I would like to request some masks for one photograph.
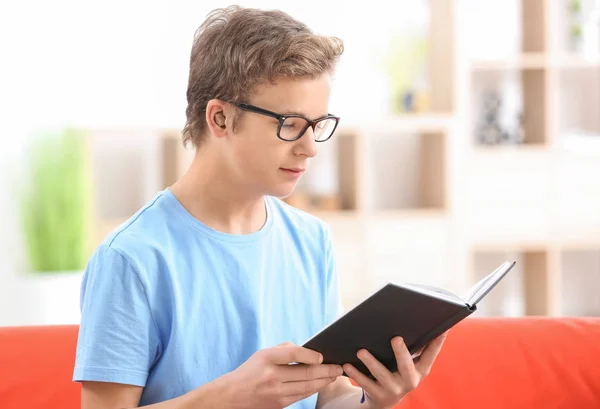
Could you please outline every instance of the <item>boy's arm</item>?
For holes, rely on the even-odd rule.
[[[114,383],[85,381],[82,382],[81,403],[81,409],[125,409],[138,408],[139,403],[143,388],[138,386]],[[223,403],[229,401],[224,397],[222,389],[217,382],[212,382],[179,397],[162,402],[141,407],[151,409],[195,409],[201,407],[208,407],[216,409],[221,408]]]
[[[337,365],[322,364],[322,356],[316,352],[290,343],[285,343],[258,351],[238,368],[177,398],[144,407],[150,409],[190,409],[209,408],[214,409],[278,408],[287,407],[316,393],[335,381],[342,373],[342,367]],[[82,409],[129,409],[138,407],[143,387],[122,384],[84,381],[82,393]],[[301,365],[291,365],[293,362]]]

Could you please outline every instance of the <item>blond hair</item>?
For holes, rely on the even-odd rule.
[[[212,11],[196,32],[191,53],[187,94],[186,123],[182,133],[183,143],[192,142],[194,146],[199,147],[207,127],[205,116],[206,104],[212,99],[241,102],[248,98],[256,85],[281,79],[315,78],[323,74],[334,70],[338,59],[344,51],[343,41],[337,37],[317,35],[303,23],[278,10],[262,10],[232,6]]]

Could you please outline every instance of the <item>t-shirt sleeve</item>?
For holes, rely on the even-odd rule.
[[[81,317],[77,347],[73,381],[100,381],[145,386],[149,371],[157,358],[160,350],[160,343],[156,326],[153,319],[144,287],[138,273],[127,259],[115,249],[107,246],[101,246],[95,252],[88,263],[82,282],[80,299]]]
[[[334,249],[329,226],[327,227],[325,236],[326,262],[326,320],[325,325],[328,325],[334,321],[342,315],[344,310],[342,300],[337,267]]]

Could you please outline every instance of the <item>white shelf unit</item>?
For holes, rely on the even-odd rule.
[[[582,106],[592,112],[600,112],[600,90],[589,89],[580,99],[575,94],[600,75],[600,59],[582,57],[556,45],[556,3],[550,0],[518,0],[517,25],[523,39],[518,54],[474,60],[465,55],[460,42],[473,34],[465,31],[463,22],[469,3],[463,0],[431,0],[431,108],[429,112],[357,122],[346,120],[330,143],[319,145],[321,151],[290,201],[327,221],[332,227],[345,307],[350,307],[387,281],[409,281],[441,286],[460,294],[503,260],[513,258],[519,262],[513,274],[482,304],[479,315],[533,315],[592,314],[598,309],[591,295],[579,294],[584,284],[595,285],[594,253],[600,249],[600,151],[596,154],[585,144],[578,150],[566,150],[561,140],[562,131],[576,126],[600,131],[597,115],[580,116]],[[524,144],[484,146],[474,143],[481,84],[517,84],[518,101],[527,113]],[[177,130],[149,130],[143,135],[156,139],[154,152],[147,153],[164,165],[154,175],[154,187],[165,187],[183,173],[191,154],[181,149]],[[121,188],[105,189],[122,206],[119,212],[99,214],[97,241],[128,214],[142,199],[120,198]],[[571,309],[570,298],[578,296],[582,304]],[[130,166],[144,166],[142,162],[125,158]],[[564,107],[570,101],[578,106],[569,111]],[[485,42],[485,31],[476,33]],[[320,199],[312,203],[310,196],[315,195]],[[504,0],[494,0],[497,6]]]
[[[461,173],[465,188],[464,212],[459,218],[466,228],[462,236],[469,249],[467,283],[471,284],[501,259],[515,258],[518,263],[512,278],[501,285],[479,315],[599,315],[595,294],[581,291],[588,286],[597,286],[600,273],[596,267],[594,255],[600,240],[600,174],[600,100],[600,65],[598,57],[572,53],[560,39],[564,2],[551,0],[518,0],[521,51],[515,55],[502,58],[470,61],[466,75],[470,87],[463,99],[469,121],[468,127],[470,136],[480,115],[474,111],[480,103],[478,91],[483,85],[510,84],[520,96],[516,105],[525,111],[524,144],[481,146],[472,135],[465,149],[465,165]],[[594,141],[592,137],[564,139],[568,130],[581,130],[598,135]]]

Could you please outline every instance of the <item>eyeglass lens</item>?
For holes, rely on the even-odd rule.
[[[305,119],[297,117],[289,117],[284,120],[280,130],[280,138],[288,140],[293,140],[298,139],[303,130],[308,127],[308,123]],[[323,141],[328,139],[332,134],[335,128],[336,120],[332,118],[328,118],[320,121],[316,124],[314,131],[314,136],[316,141]]]

